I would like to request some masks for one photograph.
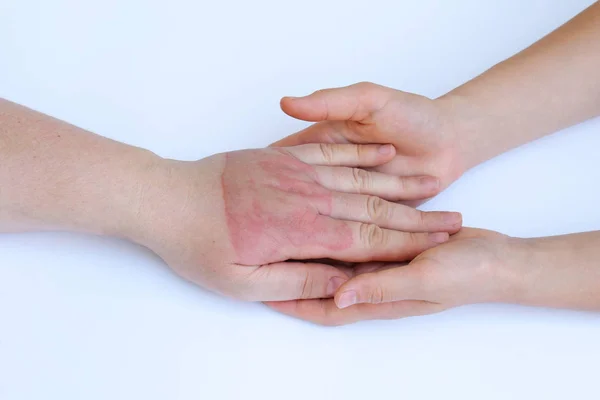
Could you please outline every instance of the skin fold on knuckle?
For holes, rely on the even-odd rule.
[[[229,290],[233,293],[232,297],[238,300],[251,302],[267,300],[265,290],[260,288],[265,285],[263,284],[271,279],[271,269],[264,266],[256,269],[250,273],[239,276],[232,279],[229,285]]]
[[[356,161],[364,161],[368,160],[369,153],[368,149],[370,149],[366,146],[360,145],[355,145],[353,146],[354,152],[354,157]]]
[[[371,174],[367,171],[363,169],[359,168],[351,168],[352,176],[352,184],[355,190],[359,193],[364,193],[372,188],[372,178]]]
[[[386,246],[387,236],[382,228],[374,224],[368,223],[361,223],[359,230],[359,236],[361,241],[367,249],[373,249],[382,247]]]
[[[410,193],[410,185],[405,178],[401,177],[397,177],[396,180],[397,187],[399,192],[404,194],[405,193]]]
[[[380,198],[376,196],[368,196],[366,200],[366,206],[367,214],[370,220],[375,223],[379,223],[390,220],[390,208],[388,203]]]
[[[429,213],[417,210],[416,209],[415,221],[417,225],[423,229],[426,229],[430,224],[431,219]]]
[[[299,291],[301,299],[307,299],[313,297],[313,292],[315,284],[314,278],[310,272],[306,271],[303,276],[299,281],[300,290]]]
[[[344,290],[353,290],[357,293],[357,297],[360,303],[379,304],[389,302],[394,300],[388,290],[381,283],[381,279],[385,277],[373,272],[361,274],[357,279],[355,279],[353,284]]]
[[[332,146],[328,144],[322,143],[319,144],[319,149],[322,155],[322,157],[325,162],[325,163],[330,164],[334,161],[334,150]]]

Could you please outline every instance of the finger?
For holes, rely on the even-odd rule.
[[[303,97],[284,97],[280,104],[283,111],[292,117],[306,121],[349,120],[360,122],[367,122],[372,112],[379,110],[385,106],[392,93],[391,89],[370,83],[359,83],[344,87],[320,90]]]
[[[318,239],[309,244],[291,247],[283,250],[286,254],[286,259],[309,259],[332,258],[347,262],[386,261],[402,261],[414,258],[419,254],[428,249],[445,242],[449,239],[449,234],[445,232],[425,233],[414,233],[404,232],[382,228],[374,224],[340,220],[328,217],[324,215],[320,215],[313,221],[313,225],[324,231],[314,233]]]
[[[392,265],[397,265],[394,263],[390,263],[380,262],[374,261],[376,262],[355,263],[354,266],[353,270],[354,272],[353,276],[357,275],[358,274],[371,272],[384,268],[384,266],[389,264]]]
[[[422,199],[427,197],[434,196],[439,190],[440,182],[438,178],[429,176],[406,176],[400,177],[383,173],[365,170],[360,168],[334,167],[323,166],[321,167],[316,167],[318,181],[323,186],[336,191],[348,193],[370,194],[393,201]]]
[[[282,149],[307,164],[327,166],[340,166],[371,167],[380,165],[390,161],[395,155],[395,149],[393,145],[377,145],[373,144],[367,145],[343,144],[317,143],[283,148]]]
[[[310,300],[298,300],[279,302],[265,302],[267,306],[281,313],[297,318],[321,325],[330,326],[336,326],[354,323],[363,320],[386,319],[396,319],[414,316],[426,315],[442,311],[446,308],[440,304],[423,301],[410,300],[381,304],[358,304],[354,306],[343,309],[337,307],[332,299],[312,299]]]
[[[420,260],[416,262],[403,267],[385,269],[374,272],[361,274],[346,282],[335,295],[335,302],[338,308],[345,308],[357,304],[367,303],[374,304],[390,303],[405,300],[431,300],[432,297],[431,282],[423,278],[422,267],[428,261],[424,260]]]
[[[276,147],[293,146],[311,143],[349,143],[351,142],[348,138],[354,138],[355,134],[353,134],[346,123],[342,121],[329,121],[316,123],[298,132],[280,140],[270,145],[270,147]],[[363,143],[368,143],[363,140],[352,140],[352,142]]]
[[[335,192],[332,196],[331,208],[318,211],[323,215],[327,215],[335,219],[360,222],[371,224],[384,228],[412,232],[443,232],[454,233],[458,231],[462,224],[462,217],[460,213],[454,212],[426,212],[415,209],[408,206],[387,201],[376,196],[351,194]]]
[[[340,269],[326,264],[295,262],[281,262],[261,266],[251,271],[245,278],[247,288],[242,295],[243,300],[252,301],[261,301],[270,300],[275,301],[332,297],[341,285],[348,280],[348,276]]]

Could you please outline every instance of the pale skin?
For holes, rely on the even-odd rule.
[[[355,168],[379,166],[396,156],[392,145],[313,144],[290,147],[239,151],[214,155],[195,162],[164,159],[148,151],[104,138],[22,106],[0,98],[0,232],[18,232],[60,230],[121,237],[144,245],[160,256],[179,275],[210,290],[242,300],[281,300],[329,297],[348,279],[347,268],[333,266],[317,260],[334,259],[347,262],[410,259],[427,249],[444,242],[461,227],[461,214],[446,212],[424,213],[395,202],[431,196],[439,190],[439,179],[427,176],[399,177]],[[307,263],[287,260],[312,260]]]
[[[288,146],[309,143],[392,143],[397,153],[391,162],[372,169],[402,177],[428,175],[439,178],[442,191],[469,169],[508,150],[574,124],[600,115],[600,3],[596,3],[569,22],[530,47],[437,99],[432,99],[368,83],[318,91],[306,97],[282,99],[282,110],[293,117],[317,123],[275,144]],[[432,313],[460,305],[487,302],[499,302],[600,311],[600,231],[544,238],[514,238],[495,232],[464,227],[446,243],[422,253],[408,264],[364,264],[355,268],[353,278],[341,286],[333,298],[268,303],[272,308],[287,314],[325,325],[347,324],[365,319],[398,318]],[[418,204],[428,197],[410,200],[410,204]]]

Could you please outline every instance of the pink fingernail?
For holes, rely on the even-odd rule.
[[[434,242],[439,244],[447,242],[449,238],[449,234],[445,232],[438,232],[434,233],[430,233],[429,236],[430,240]]]
[[[346,279],[339,277],[334,277],[330,279],[326,290],[326,294],[329,296],[333,296],[346,280]]]
[[[383,145],[379,146],[378,151],[381,154],[387,155],[391,154],[393,150],[393,146],[390,144],[386,144],[388,145]]]
[[[338,299],[336,303],[337,307],[341,309],[348,307],[357,303],[357,295],[355,291],[351,290],[350,290],[341,294]]]

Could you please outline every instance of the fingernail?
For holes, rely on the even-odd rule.
[[[299,98],[300,97],[290,96],[284,96],[288,99],[295,100]]]
[[[329,296],[333,296],[346,280],[340,277],[334,277],[330,279],[326,290],[326,294]]]
[[[448,213],[443,216],[443,219],[446,224],[450,225],[454,225],[459,224],[462,220],[462,216],[461,214],[456,212],[451,212],[453,213]]]
[[[388,145],[383,145],[379,146],[378,151],[381,154],[388,155],[392,153],[393,151],[393,146],[390,144],[386,144]]]
[[[419,182],[422,187],[428,190],[433,191],[438,189],[440,185],[440,182],[438,178],[430,176],[424,176],[419,179]]]
[[[449,240],[449,234],[445,232],[438,232],[434,233],[430,233],[429,236],[430,240],[434,242],[439,244],[444,243]]]
[[[341,309],[345,308],[357,303],[357,296],[355,291],[351,290],[345,292],[340,295],[336,303],[337,307]]]

